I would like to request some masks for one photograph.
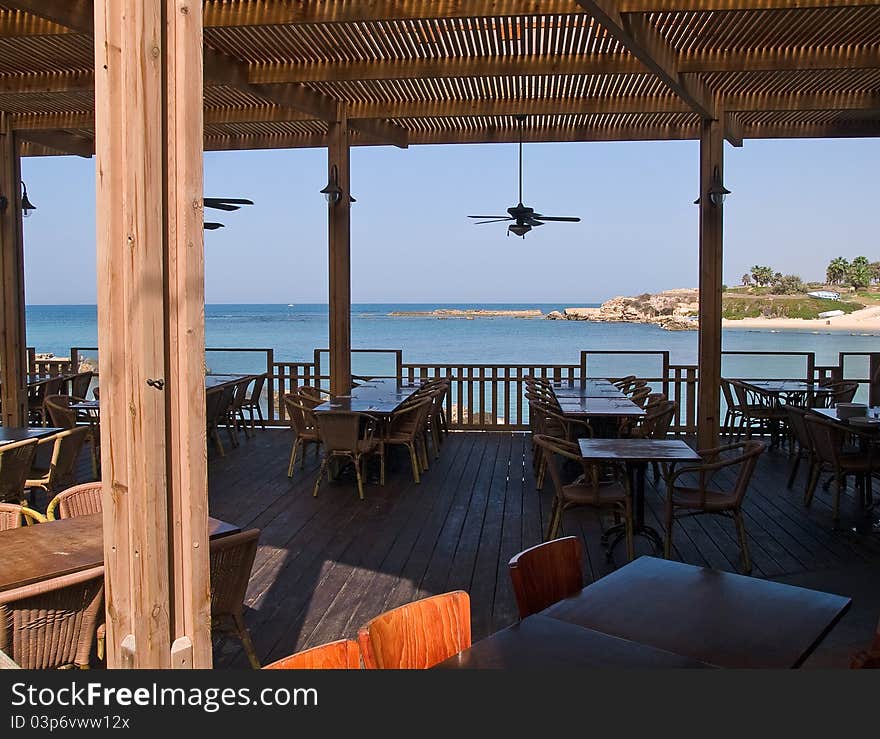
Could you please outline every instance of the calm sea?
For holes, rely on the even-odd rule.
[[[353,306],[352,334],[353,348],[403,349],[405,362],[499,362],[578,363],[580,350],[670,350],[672,363],[696,363],[697,332],[669,332],[650,325],[561,321],[513,318],[439,319],[432,317],[394,317],[392,311],[429,311],[439,308],[541,309],[544,313],[567,306],[540,304],[479,305],[475,304],[358,304]],[[214,347],[274,348],[276,360],[311,360],[314,347],[327,347],[327,306],[318,304],[299,305],[210,305],[206,307],[207,346]],[[839,352],[878,351],[878,336],[791,331],[779,332],[734,329],[724,331],[724,349],[744,351],[816,352],[818,363],[837,363]],[[97,343],[96,306],[33,306],[27,308],[27,343],[38,350],[66,357],[71,346],[95,347]],[[796,357],[773,359],[749,356],[726,358],[723,371],[734,376],[803,376],[804,360]],[[659,358],[630,356],[605,359],[594,357],[588,374],[650,374],[660,366]],[[257,355],[210,352],[206,361],[213,372],[264,371],[266,359]],[[390,355],[354,355],[353,372],[360,374],[391,374],[395,365]],[[867,361],[856,358],[846,363],[848,376],[867,376]]]

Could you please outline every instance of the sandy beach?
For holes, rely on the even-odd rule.
[[[825,319],[763,318],[751,318],[736,320],[723,320],[721,325],[725,328],[751,329],[772,331],[779,330],[798,330],[819,331],[823,332],[836,331],[848,332],[856,334],[880,334],[880,306],[872,306],[847,314]]]

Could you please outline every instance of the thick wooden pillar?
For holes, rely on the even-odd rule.
[[[21,192],[20,158],[17,141],[7,115],[0,116],[0,193],[6,200],[6,206],[0,213],[0,311],[0,394],[0,405],[2,409],[2,425],[7,426],[24,426],[27,420],[27,395],[25,378],[27,365],[26,347],[23,239],[20,200]]]
[[[722,305],[723,227],[723,206],[712,202],[708,191],[717,182],[723,182],[723,112],[719,111],[717,120],[703,121],[700,143],[699,282],[699,341],[698,360],[697,441],[699,450],[718,446],[719,434],[721,359],[722,336],[721,327]]]
[[[328,175],[331,181],[334,176],[342,192],[337,203],[328,205],[329,223],[329,313],[330,389],[333,394],[347,394],[351,388],[351,288],[350,265],[350,154],[348,123],[344,106],[340,105],[336,123],[329,123],[328,150]]]
[[[200,0],[95,0],[98,296],[99,355],[101,384],[108,665],[146,668],[211,667],[204,380],[204,282],[202,210],[202,9]]]

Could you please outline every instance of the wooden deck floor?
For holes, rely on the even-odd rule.
[[[317,499],[311,496],[318,460],[311,455],[292,481],[286,477],[289,432],[263,431],[222,458],[212,456],[209,465],[211,514],[246,528],[260,527],[262,534],[247,599],[247,620],[259,655],[265,663],[306,647],[355,634],[360,625],[384,610],[427,595],[460,588],[471,593],[474,640],[514,622],[516,611],[506,569],[507,559],[520,550],[541,541],[552,499],[549,480],[543,492],[536,492],[527,435],[506,433],[452,433],[420,485],[413,484],[405,454],[395,457],[386,486],[367,485],[365,502],[357,499],[353,479],[324,484]],[[854,596],[854,608],[812,661],[820,665],[841,665],[853,646],[867,644],[880,611],[880,537],[832,529],[829,496],[820,490],[810,511],[801,505],[800,480],[792,492],[785,487],[789,459],[785,453],[769,452],[762,458],[745,506],[755,575]],[[675,525],[675,556],[686,562],[737,571],[738,551],[732,521],[700,516]],[[622,563],[622,546],[614,562],[607,562],[599,544],[599,527],[594,513],[584,510],[566,513],[563,532],[583,537],[587,578],[596,579]],[[247,666],[237,642],[219,641],[215,654],[217,667]],[[660,529],[662,485],[648,484],[647,521]],[[843,504],[844,524],[863,519],[853,498]],[[646,542],[640,541],[636,553],[650,553]]]

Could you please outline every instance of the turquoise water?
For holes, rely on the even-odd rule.
[[[493,362],[578,363],[580,350],[669,350],[672,363],[696,364],[697,332],[669,332],[650,325],[509,318],[443,319],[428,317],[390,317],[392,311],[428,311],[438,308],[540,309],[545,312],[566,307],[562,305],[520,304],[491,305],[461,304],[358,304],[352,308],[352,340],[354,348],[403,349],[406,362]],[[274,348],[276,361],[311,361],[314,348],[327,347],[327,305],[206,305],[207,346]],[[734,329],[724,331],[723,349],[734,351],[816,352],[817,364],[837,364],[839,352],[880,351],[880,336],[790,331],[778,332]],[[71,346],[95,347],[97,343],[96,306],[33,306],[27,308],[27,343],[38,350],[66,357]],[[723,373],[735,376],[803,376],[804,360],[795,356],[771,359],[751,356],[725,358]],[[588,374],[650,374],[661,366],[659,357],[593,358]],[[206,361],[213,372],[264,371],[265,356],[212,352]],[[390,355],[354,355],[353,372],[361,374],[391,374],[395,365]],[[852,358],[846,364],[848,376],[867,376],[867,360]]]

